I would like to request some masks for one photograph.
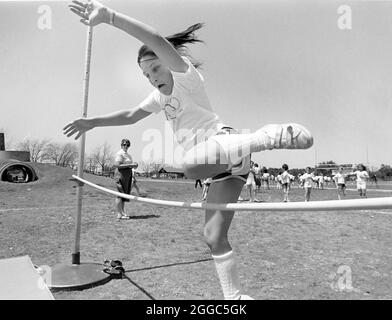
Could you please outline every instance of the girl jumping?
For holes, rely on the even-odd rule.
[[[200,64],[191,60],[187,54],[186,45],[201,41],[196,38],[195,33],[203,24],[195,24],[184,31],[167,37],[161,35],[149,25],[104,6],[97,1],[89,2],[74,1],[70,6],[70,10],[82,18],[81,23],[90,26],[105,24],[123,31],[143,43],[138,53],[137,62],[143,74],[154,88],[153,92],[138,105],[132,108],[101,116],[76,119],[64,127],[64,133],[69,137],[75,135],[75,139],[79,138],[83,133],[96,127],[109,126],[131,125],[154,113],[163,112],[166,120],[170,122],[174,134],[185,151],[183,165],[186,176],[192,179],[203,179],[211,177],[212,181],[207,198],[207,203],[228,203],[237,201],[250,168],[250,153],[276,149],[306,149],[312,146],[313,138],[309,131],[299,124],[269,124],[251,134],[239,134],[231,127],[222,123],[218,115],[214,113],[205,90],[203,78],[197,69]],[[206,210],[205,217],[204,236],[213,256],[225,299],[252,299],[241,291],[235,256],[228,240],[228,231],[235,211],[226,211]]]

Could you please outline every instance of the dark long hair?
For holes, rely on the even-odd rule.
[[[173,46],[179,53],[180,55],[189,57],[193,65],[197,68],[201,66],[200,62],[193,59],[188,53],[187,44],[193,44],[199,42],[203,43],[203,41],[198,39],[195,34],[195,30],[196,31],[200,29],[205,25],[202,23],[198,23],[191,26],[185,30],[179,33],[174,34],[170,36],[165,37]],[[137,61],[139,65],[141,60],[145,56],[157,56],[148,46],[144,45],[139,49]]]

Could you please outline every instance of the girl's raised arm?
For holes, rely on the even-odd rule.
[[[76,133],[75,140],[79,138],[83,133],[96,127],[111,126],[117,126],[133,124],[146,117],[151,114],[151,113],[144,110],[139,107],[134,108],[129,110],[125,110],[119,111],[102,116],[95,117],[89,118],[79,118],[68,124],[63,128],[63,132],[68,138]]]
[[[94,26],[103,23],[110,24],[129,34],[142,42],[150,48],[160,59],[167,67],[176,72],[186,72],[188,67],[174,47],[162,36],[154,29],[148,25],[144,23],[120,13],[116,12],[110,8],[106,7],[97,1],[85,2],[87,1],[78,1],[74,0],[69,6],[70,10],[82,18],[81,22],[89,26]]]

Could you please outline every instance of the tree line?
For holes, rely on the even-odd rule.
[[[78,147],[77,143],[64,143],[52,142],[48,139],[33,139],[27,138],[16,144],[17,150],[30,152],[30,162],[48,162],[58,166],[76,168],[78,160]],[[99,146],[95,147],[91,153],[85,155],[84,169],[90,172],[102,174],[108,172],[113,171],[114,157],[115,155],[109,144],[106,142]],[[352,164],[337,164],[333,161],[320,162],[320,163],[312,169],[318,174],[331,176],[334,169],[338,166],[343,166],[349,168]],[[145,176],[159,176],[159,170],[163,163],[151,161],[151,162],[140,162],[138,171],[142,171]],[[381,164],[380,168],[375,169],[368,168],[369,174],[383,180],[392,180],[392,167],[389,165]],[[305,168],[294,168],[289,171],[295,176],[301,175],[305,172]],[[268,173],[276,176],[282,168],[268,168]]]
[[[75,142],[71,143],[71,142],[64,143],[52,142],[48,139],[33,139],[27,138],[16,144],[16,149],[19,151],[28,151],[30,154],[30,161],[40,163],[49,163],[63,167],[70,167],[74,169],[78,166],[79,154],[79,145]],[[85,154],[84,167],[85,171],[97,174],[105,174],[114,170],[113,166],[115,154],[111,149],[110,145],[106,141],[105,143],[94,148],[92,152]],[[158,171],[161,167],[161,163],[152,161],[150,162],[143,162],[139,163],[139,169],[147,176],[159,175]]]

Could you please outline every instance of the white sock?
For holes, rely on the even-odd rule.
[[[236,261],[234,255],[233,251],[230,251],[220,256],[212,255],[214,259],[217,271],[219,277],[225,300],[235,300],[240,298],[240,291],[239,280]]]

